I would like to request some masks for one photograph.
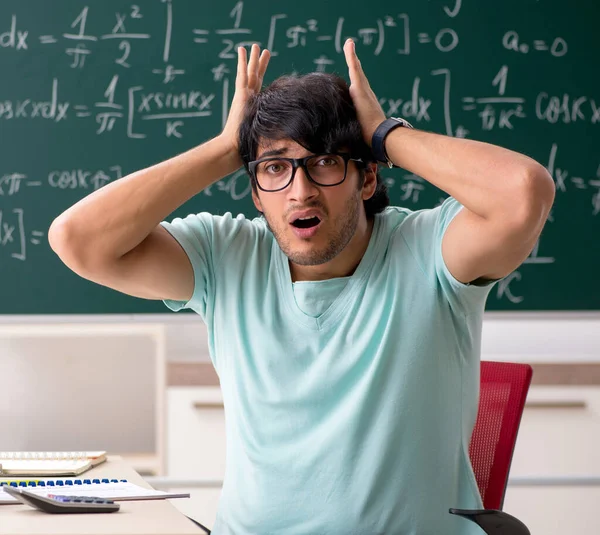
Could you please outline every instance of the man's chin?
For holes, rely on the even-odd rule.
[[[331,260],[336,256],[335,252],[328,249],[318,249],[313,247],[308,250],[296,249],[284,251],[289,260],[295,264],[305,266],[314,266],[321,265]]]
[[[287,255],[289,260],[293,263],[297,265],[304,266],[315,266],[320,265],[326,262],[320,258],[308,257],[305,255]]]
[[[275,238],[280,248],[290,261],[297,265],[306,266],[316,266],[324,264],[330,261],[337,256],[342,249],[336,241],[324,233],[324,229],[319,229],[319,233],[314,237],[307,239],[300,238],[293,233],[289,233],[289,229],[273,232],[273,228],[269,227]]]

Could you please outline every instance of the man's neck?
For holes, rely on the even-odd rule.
[[[330,261],[323,264],[312,266],[299,265],[290,261],[289,263],[292,282],[305,281],[317,281],[348,276],[352,275],[358,266],[366,251],[371,237],[374,223],[374,218],[369,219],[364,219],[358,226],[355,233],[350,241],[340,254]]]

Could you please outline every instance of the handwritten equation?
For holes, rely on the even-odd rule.
[[[298,21],[286,13],[277,13],[266,16],[269,31],[263,36],[243,24],[244,2],[239,0],[229,12],[229,28],[190,28],[187,45],[202,48],[216,45],[218,49],[211,72],[212,81],[223,83],[220,92],[207,88],[196,88],[182,93],[167,90],[151,91],[140,85],[133,86],[122,83],[118,70],[104,81],[102,98],[91,104],[60,99],[58,79],[54,79],[47,100],[22,99],[0,99],[0,120],[45,119],[58,122],[72,118],[94,117],[97,135],[112,132],[118,120],[122,122],[130,138],[146,138],[139,121],[164,121],[164,136],[181,138],[184,121],[209,117],[221,110],[221,124],[226,120],[230,96],[230,78],[236,58],[236,47],[258,44],[269,49],[274,57],[301,48],[313,56],[313,70],[322,71],[333,65],[342,53],[343,42],[350,36],[357,41],[361,55],[379,56],[385,49],[395,56],[409,56],[416,46],[432,45],[442,56],[456,51],[460,44],[459,34],[450,26],[431,31],[420,31],[409,13],[385,14],[373,17],[372,24],[362,27],[349,23],[343,15],[322,20],[317,17]],[[11,14],[6,31],[0,34],[0,47],[20,53],[44,53],[43,47],[61,47],[71,69],[85,69],[90,54],[101,54],[104,59],[114,50],[114,44],[106,50],[107,43],[118,41],[117,53],[112,59],[116,69],[127,70],[135,66],[131,60],[132,43],[142,47],[144,41],[160,40],[162,44],[162,67],[150,69],[165,86],[186,75],[188,68],[177,64],[172,52],[173,29],[178,5],[171,0],[155,0],[162,5],[164,22],[159,35],[145,26],[147,4],[126,6],[125,10],[115,12],[113,23],[98,35],[88,31],[95,10],[85,4],[72,20],[66,20],[62,33],[34,35],[20,23],[18,13]],[[497,96],[465,96],[463,110],[473,110],[484,104],[478,113],[483,131],[499,128],[514,128],[514,120],[526,118],[526,98],[504,96],[509,69],[505,64],[491,84],[499,89]],[[600,110],[594,98],[578,95],[573,110],[564,111],[564,102],[557,104],[555,99],[568,97],[550,96],[541,91],[535,103],[535,119],[549,122],[586,120],[594,124],[600,122]],[[382,97],[390,114],[400,110],[408,117],[427,122],[431,120],[425,106],[417,108],[412,101],[391,95]],[[567,56],[568,46],[564,38],[557,36],[550,45],[536,38],[534,50],[547,50],[556,58]],[[529,44],[520,42],[518,33],[508,29],[497,46],[523,54],[530,50]],[[446,105],[443,111],[447,135],[465,135],[464,126],[452,127],[452,109]],[[442,10],[450,23],[460,14],[462,2],[457,0],[452,7],[444,6]],[[451,70],[442,68],[431,71],[431,75],[447,77],[447,90],[451,90]],[[442,96],[436,93],[428,102],[449,103],[450,94]]]
[[[92,171],[79,169],[63,170],[54,170],[49,172],[45,181],[36,179],[32,179],[25,174],[18,172],[0,174],[0,197],[4,196],[9,197],[16,196],[24,192],[29,188],[40,188],[47,187],[59,190],[71,190],[76,189],[81,190],[84,194],[99,189],[110,181],[117,180],[123,176],[120,165],[110,166],[107,170],[101,170]]]
[[[0,253],[6,253],[13,259],[21,261],[26,261],[28,247],[40,245],[46,234],[46,230],[29,230],[26,225],[25,216],[25,212],[23,208],[15,208],[8,211],[0,209]]]
[[[600,219],[600,152],[588,149],[586,143],[597,146],[600,135],[600,97],[597,84],[558,83],[586,53],[587,44],[558,24],[524,24],[517,15],[478,31],[472,8],[459,0],[424,3],[412,0],[396,5],[377,1],[358,12],[350,5],[317,5],[295,6],[263,4],[260,9],[246,1],[232,1],[206,8],[188,0],[153,0],[135,3],[113,0],[101,4],[74,0],[57,1],[61,8],[49,17],[31,15],[44,2],[11,0],[0,7],[0,67],[8,82],[0,86],[0,134],[11,143],[8,133],[41,130],[69,141],[51,143],[65,148],[58,164],[20,160],[0,163],[0,261],[24,262],[34,246],[47,243],[48,222],[29,206],[33,199],[48,198],[52,206],[65,206],[141,167],[137,159],[145,147],[167,146],[171,156],[217,134],[226,122],[234,89],[238,47],[256,44],[269,49],[273,58],[266,76],[314,71],[338,72],[347,78],[342,48],[346,38],[353,38],[367,75],[387,116],[403,116],[420,129],[438,131],[456,137],[503,142],[525,137],[523,149],[536,147],[528,153],[545,165],[555,180],[557,195],[547,226],[567,224],[561,206],[578,206],[595,226]],[[380,169],[393,203],[416,209],[442,202],[438,191],[422,178],[401,170]],[[518,306],[527,299],[520,286],[533,264],[541,271],[562,262],[554,240],[542,237],[523,266],[497,285],[496,299]],[[230,211],[250,201],[251,187],[243,168],[202,191],[200,199],[228,203]],[[89,152],[94,155],[95,145],[119,147],[119,152],[82,166],[80,157],[71,158],[69,135],[91,140]],[[48,66],[43,74],[20,78],[29,63]],[[571,139],[581,137],[582,157],[573,159]],[[554,9],[533,0],[523,0],[540,11]],[[543,64],[545,76],[530,73]]]

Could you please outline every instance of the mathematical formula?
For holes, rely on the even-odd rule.
[[[25,218],[25,211],[21,208],[15,208],[11,210],[0,210],[0,253],[6,252],[11,258],[20,261],[26,261],[28,247],[40,245],[43,239],[46,235],[46,231],[38,230],[29,230],[26,225]]]
[[[187,22],[184,31],[180,22],[189,17],[183,5],[175,0],[156,0],[135,4],[125,3],[113,12],[91,3],[69,4],[62,26],[37,24],[35,31],[19,8],[0,17],[0,62],[4,58],[51,57],[62,73],[51,74],[13,94],[8,86],[0,87],[0,127],[45,125],[93,135],[95,139],[125,139],[134,146],[152,138],[172,142],[197,139],[199,132],[213,131],[215,123],[224,126],[233,95],[238,47],[256,44],[268,48],[275,59],[301,53],[312,71],[343,71],[343,44],[348,37],[353,38],[368,73],[394,68],[402,73],[402,86],[385,85],[375,91],[386,116],[402,116],[426,131],[442,123],[444,134],[464,138],[549,128],[555,125],[596,129],[600,123],[600,96],[585,92],[532,81],[525,92],[519,90],[522,73],[511,62],[542,61],[559,69],[582,52],[572,37],[555,26],[545,32],[524,29],[519,23],[489,34],[490,70],[478,75],[477,84],[465,84],[452,59],[467,57],[473,44],[462,29],[463,0],[447,0],[436,7],[440,16],[432,22],[412,13],[409,4],[370,10],[359,20],[343,7],[333,17],[308,8],[299,15],[282,7],[260,14],[260,26],[249,3],[232,1],[223,6],[219,25],[207,23],[201,17]],[[27,207],[27,198],[44,195],[67,196],[76,191],[80,198],[134,170],[117,158],[92,169],[75,166],[66,157],[59,166],[41,171],[23,165],[0,168],[0,256],[18,262],[26,261],[28,248],[47,243],[47,224],[39,225]],[[544,143],[540,159],[554,178],[557,192],[555,207],[565,198],[574,199],[595,222],[600,215],[600,158],[568,165],[559,139]],[[435,194],[431,185],[418,175],[380,170],[395,202],[416,209]],[[235,202],[250,198],[251,188],[243,168],[202,191],[203,197],[223,196]],[[527,268],[523,266],[499,283],[495,291],[497,298],[519,305],[525,298],[518,289]],[[538,242],[524,265],[550,266],[558,261],[544,240]],[[204,60],[205,69],[200,75],[181,53],[182,46]],[[414,56],[431,58],[417,75],[402,66]],[[76,79],[83,76],[94,77],[94,87],[84,93],[77,91]],[[102,57],[102,71],[96,74],[94,60]],[[555,210],[550,214],[548,225],[556,224]],[[153,43],[151,62],[144,61]],[[286,72],[296,72],[292,62]]]

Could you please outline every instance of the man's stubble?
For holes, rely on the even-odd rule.
[[[320,250],[313,250],[302,253],[293,250],[288,239],[279,227],[272,225],[267,214],[262,213],[279,246],[290,261],[298,265],[311,266],[323,264],[332,260],[346,247],[354,235],[358,226],[359,218],[359,204],[362,200],[359,189],[355,194],[348,199],[340,216],[333,222],[333,226],[330,230],[330,237],[326,246]],[[325,211],[323,206],[317,203],[310,203],[302,209],[317,208]],[[282,224],[287,225],[286,221]]]

